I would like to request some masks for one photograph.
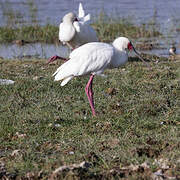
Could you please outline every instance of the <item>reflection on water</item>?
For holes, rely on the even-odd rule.
[[[33,58],[31,57],[40,58],[44,58],[46,59],[54,55],[59,55],[63,57],[67,57],[69,53],[67,47],[58,45],[48,44],[36,43],[34,44],[27,44],[23,46],[21,46],[14,44],[1,44],[0,47],[0,55],[2,58],[9,59],[14,59],[19,58],[17,59],[28,58]]]
[[[36,58],[40,58],[47,59],[52,56],[54,55],[58,55],[64,57],[68,57],[69,53],[70,53],[69,49],[65,46],[49,44],[36,43],[34,44],[27,44],[23,46],[20,46],[15,44],[11,45],[12,44],[5,44],[7,45],[1,44],[0,47],[0,57],[6,59],[21,59]],[[158,55],[161,56],[169,56],[168,49],[169,51],[170,45],[167,46],[161,41],[160,45],[156,48],[149,50],[138,50],[141,52]],[[179,53],[180,51],[179,47],[178,49],[177,47],[177,53]],[[134,42],[134,44],[136,48],[136,43],[140,43],[138,42]],[[134,54],[129,54],[132,55]]]

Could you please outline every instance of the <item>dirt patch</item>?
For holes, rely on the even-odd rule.
[[[140,157],[144,155],[148,157],[148,158],[152,158],[157,157],[160,155],[161,150],[157,149],[154,149],[150,147],[141,147],[143,148],[138,148],[137,147],[136,152],[138,155]]]

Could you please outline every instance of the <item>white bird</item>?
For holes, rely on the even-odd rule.
[[[111,44],[110,44],[99,42],[93,42],[83,45],[76,49],[72,51],[69,57],[69,60],[67,61],[59,67],[53,75],[54,77],[55,75],[55,81],[57,81],[62,80],[61,85],[62,86],[66,85],[73,77],[86,75],[90,75],[90,78],[86,86],[85,91],[87,95],[93,115],[97,114],[95,112],[93,96],[92,84],[94,76],[97,75],[102,75],[105,69],[112,68],[117,68],[120,66],[125,64],[128,60],[128,50],[134,50],[141,60],[144,61],[141,57],[136,51],[129,39],[125,37],[120,37],[116,39],[115,39],[111,46]]]
[[[86,15],[85,14],[82,4],[80,2],[79,7],[78,19],[75,14],[71,12],[67,14],[63,17],[62,23],[60,23],[59,28],[59,39],[62,43],[67,45],[72,50],[86,43],[91,42],[97,42],[99,41],[95,30],[90,26],[90,14]],[[48,60],[48,65],[51,61],[52,62],[57,59],[64,59],[59,56],[55,55]]]

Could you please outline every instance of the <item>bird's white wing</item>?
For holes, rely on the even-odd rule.
[[[64,23],[62,22],[59,27],[59,40],[63,42],[67,42],[71,40],[72,40],[72,39],[75,35],[76,31],[73,25],[72,24]]]
[[[58,68],[56,72],[52,75],[55,76],[55,81],[62,80],[64,81],[60,85],[64,85],[71,79],[75,76],[80,76],[89,74],[93,73],[94,74],[99,74],[103,72],[109,65],[113,56],[114,52],[114,50],[112,46],[108,44],[104,43],[92,42],[94,43],[89,43],[82,46],[72,51],[70,55],[70,60],[69,60]]]
[[[80,65],[77,65],[76,70],[74,73],[75,76],[80,76],[90,74],[101,74],[107,68],[110,63],[113,56],[114,50],[112,46],[105,43],[92,42],[84,45],[80,47],[79,51],[75,51],[70,54],[70,59],[76,59],[75,62],[78,58],[80,63]]]
[[[76,29],[77,34],[76,35],[77,40],[79,43],[80,44],[84,44],[90,42],[97,42],[99,41],[97,35],[96,31],[89,25],[87,24],[83,24],[80,22],[74,22],[73,24],[75,29]]]
[[[88,23],[89,24],[91,19],[91,15],[90,14],[86,15],[83,19],[83,22],[87,24]]]
[[[78,18],[80,22],[84,24],[85,23],[90,23],[91,16],[89,15],[91,14],[87,14],[85,17],[85,12],[83,8],[82,3],[79,3],[79,7]]]
[[[84,18],[85,16],[85,12],[83,8],[82,3],[79,3],[79,9],[78,18]]]

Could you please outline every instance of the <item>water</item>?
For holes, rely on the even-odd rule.
[[[54,55],[59,55],[63,57],[67,57],[69,53],[69,52],[68,48],[64,46],[60,46],[52,44],[36,43],[32,44],[27,44],[23,46],[21,46],[14,44],[1,44],[0,47],[0,58],[10,59],[14,58],[12,59],[32,58],[34,57],[37,58],[44,58],[46,59]]]
[[[69,52],[70,52],[68,48],[65,46],[60,46],[52,44],[36,43],[32,44],[27,44],[23,46],[19,46],[15,44],[1,44],[0,47],[0,58],[11,59],[21,59],[25,58],[26,59],[31,58],[29,59],[36,58],[42,58],[47,59],[52,56],[54,55],[58,55],[62,57],[68,57]],[[164,47],[164,45],[162,46],[159,47],[161,48],[150,50],[152,51],[145,51],[141,50],[141,52],[159,55],[160,56],[165,56],[165,57],[169,56],[168,49],[169,51],[169,45],[168,47]],[[177,53],[180,53],[180,49],[177,48]],[[134,44],[136,48],[136,43],[134,43]]]
[[[107,0],[92,0],[90,1],[76,0],[14,0],[0,0],[0,26],[4,26],[10,23],[16,26],[34,24],[44,25],[48,23],[56,25],[59,25],[63,16],[68,12],[73,11],[77,13],[79,2],[82,2],[86,13],[90,13],[94,20],[100,12],[104,12],[110,16],[119,17],[132,17],[133,22],[137,24],[146,23],[153,19],[155,11],[157,12],[156,17],[158,22],[160,23],[161,31],[167,38],[166,40],[162,40],[168,47],[154,51],[158,55],[167,54],[167,50],[169,46],[173,43],[177,45],[180,44],[180,34],[176,31],[177,27],[180,27],[180,0],[175,0],[171,1],[167,0],[115,0],[111,1]],[[35,55],[38,57],[48,58],[50,56],[54,54],[59,54],[60,51],[65,50],[64,56],[67,52],[67,49],[63,47],[58,47],[53,45],[38,44],[28,45],[21,47],[14,45],[0,45],[0,56],[4,58],[9,58],[20,57],[30,55]]]
[[[122,17],[133,16],[137,23],[147,22],[153,17],[155,9],[157,11],[157,15],[158,21],[165,25],[168,21],[168,23],[172,20],[176,21],[176,19],[180,17],[180,1],[178,0],[168,1],[170,0],[115,0],[111,1],[107,0],[93,0],[89,1],[77,0],[50,0],[52,1],[46,0],[1,0],[0,5],[0,26],[6,25],[8,19],[4,15],[9,9],[16,14],[18,13],[22,20],[26,24],[31,23],[32,19],[37,17],[37,21],[42,25],[46,24],[48,22],[57,25],[59,24],[62,18],[67,12],[72,11],[77,12],[78,7],[80,2],[82,2],[85,9],[87,13],[91,13],[93,17],[96,17],[102,10],[109,15],[112,15]]]

